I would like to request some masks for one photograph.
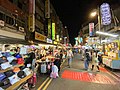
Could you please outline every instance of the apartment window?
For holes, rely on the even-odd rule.
[[[14,21],[13,18],[12,18],[8,16],[6,16],[6,23],[12,25],[14,25]]]
[[[9,0],[9,1],[13,3],[13,0]]]
[[[44,30],[41,30],[39,27],[35,26],[35,31],[39,32],[39,33],[44,35]]]
[[[36,19],[43,23],[44,23],[44,19],[37,13],[35,13],[35,15]]]
[[[5,17],[3,13],[0,12],[0,20],[3,20],[4,22]]]
[[[18,0],[18,6],[21,10],[22,9],[22,5]]]
[[[36,19],[40,20],[41,17],[40,16],[38,13],[35,13],[35,15]]]
[[[40,33],[41,33],[40,28],[39,29],[36,25],[35,27],[35,31],[39,32]]]

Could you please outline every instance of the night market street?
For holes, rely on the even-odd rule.
[[[92,71],[85,71],[84,69],[84,65],[82,60],[80,60],[80,56],[81,55],[77,54],[73,56],[75,57],[74,58],[72,63],[72,67],[70,68],[67,67],[67,62],[66,60],[62,67],[60,74],[60,77],[56,79],[50,79],[47,84],[46,82],[45,88],[44,86],[41,90],[120,90],[120,83],[116,77],[110,73],[105,69],[104,68],[100,68],[100,72],[96,72],[96,70]]]

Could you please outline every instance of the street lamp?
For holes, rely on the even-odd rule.
[[[98,31],[101,31],[101,27],[100,16],[100,12],[99,7],[93,11],[90,15],[92,16],[90,17],[95,17],[97,14],[98,24]],[[101,36],[99,36],[100,38],[100,45],[101,43]]]
[[[93,12],[91,13],[91,17],[95,17],[97,14],[96,10],[95,12]]]
[[[90,15],[91,17],[95,17],[97,14],[98,22],[98,30],[101,31],[100,29],[101,29],[100,16],[99,10],[100,12],[99,8],[97,9],[95,9]]]

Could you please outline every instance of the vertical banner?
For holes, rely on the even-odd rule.
[[[51,19],[48,19],[48,37],[51,38]]]
[[[35,30],[35,15],[34,17],[35,11],[35,0],[29,0],[29,11],[28,22],[29,30],[30,32],[34,32]]]
[[[35,0],[29,0],[29,14],[35,14]]]
[[[29,25],[29,30],[30,32],[34,32],[35,28],[35,20],[33,19],[35,19],[34,15],[29,15],[28,18],[28,25],[29,23],[28,27]]]
[[[109,25],[111,22],[111,16],[110,7],[108,3],[103,3],[100,7],[101,17],[103,26],[104,25]]]
[[[45,0],[45,18],[50,18],[50,1],[49,0]]]
[[[89,23],[89,36],[94,36],[94,23]]]
[[[52,23],[52,40],[55,40],[55,23]]]

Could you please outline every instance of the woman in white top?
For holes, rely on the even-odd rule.
[[[94,68],[94,66],[96,66],[99,72],[99,64],[98,66],[99,62],[95,52],[94,50],[92,53],[92,69],[91,70],[95,69]]]
[[[69,69],[71,67],[72,57],[73,59],[73,54],[72,50],[69,49],[67,52],[68,62]]]

